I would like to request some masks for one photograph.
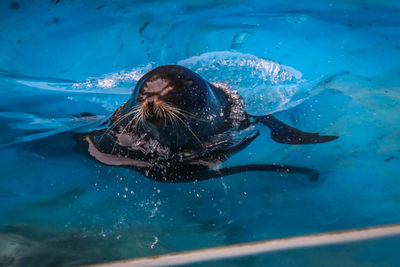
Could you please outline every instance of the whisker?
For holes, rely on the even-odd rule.
[[[185,117],[189,117],[196,120],[203,121],[207,121],[207,120],[196,115],[187,111],[173,106],[167,103],[162,103],[166,105],[168,109],[172,110],[176,113],[178,113]]]
[[[203,143],[201,141],[198,137],[193,131],[187,123],[181,118],[176,114],[172,112],[170,114],[176,119],[180,121],[189,131],[195,138],[200,144],[203,148],[204,147]]]
[[[204,146],[200,139],[198,137],[192,130],[187,123],[183,121],[180,117],[177,116],[176,118],[180,121],[182,122],[182,123],[191,133],[199,143],[201,146],[202,147],[204,148]]]
[[[120,117],[109,126],[112,127],[117,124],[118,124],[123,120],[129,116],[139,111],[138,106],[135,105],[135,106],[130,109],[125,115],[123,115]]]
[[[135,124],[134,129],[137,130],[140,122],[142,119],[142,114],[140,113],[138,113],[134,116],[135,122],[136,120]]]
[[[120,134],[121,135],[125,134],[124,133],[128,128],[136,119],[137,114],[135,114],[135,115],[127,124],[123,129]],[[117,141],[115,141],[113,147],[111,151],[111,154],[115,153],[114,152],[114,150],[117,144]]]
[[[140,111],[136,110],[132,110],[134,108],[132,108],[131,111],[126,114],[122,116],[112,123],[108,129],[101,135],[99,142],[100,142],[105,135],[110,132],[116,127],[125,119],[131,115]]]
[[[161,104],[160,106],[160,110],[162,111],[164,119],[164,125],[166,125],[166,115],[167,117],[166,112],[164,108]]]
[[[176,119],[172,116],[170,111],[166,110],[167,117],[168,117],[170,121],[173,128],[176,128],[177,124],[176,123]]]

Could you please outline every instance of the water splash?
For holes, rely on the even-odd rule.
[[[74,130],[75,131],[79,131],[79,129],[88,127],[99,124],[104,118],[104,116],[83,117],[61,118],[43,118],[32,114],[20,112],[0,112],[0,120],[1,124],[6,124],[7,134],[4,134],[0,140],[0,147],[2,147],[35,140],[40,139],[60,133]],[[8,123],[2,122],[1,118],[11,122]]]
[[[184,66],[196,72],[206,80],[217,85],[222,85],[238,92],[245,99],[247,112],[256,115],[268,114],[283,110],[286,110],[299,104],[307,98],[312,87],[302,79],[301,72],[273,61],[248,54],[225,51],[216,51],[188,58],[175,63]],[[0,72],[0,78],[10,80],[15,83],[21,85],[18,89],[23,90],[39,89],[67,93],[65,100],[76,102],[90,103],[99,106],[110,113],[129,97],[138,80],[147,72],[156,67],[156,63],[150,63],[144,66],[140,66],[128,71],[123,71],[107,74],[101,77],[88,79],[81,82],[56,78],[36,77],[20,75],[2,70]],[[1,112],[0,118],[5,118],[7,122],[5,130],[12,139],[1,140],[0,145],[4,145],[5,141],[7,145],[44,138],[61,132],[72,131],[97,123],[103,119],[99,117],[95,120],[70,118],[69,115],[58,114],[58,118],[40,118],[26,112]],[[91,112],[91,110],[76,110],[77,114],[81,112]]]
[[[235,52],[223,51],[218,51],[204,54],[179,61],[178,64],[189,68],[201,75],[202,77],[211,82],[229,84],[232,89],[237,91],[244,99],[246,103],[246,109],[249,113],[257,115],[272,113],[290,108],[302,102],[307,96],[309,84],[302,79],[302,73],[292,68],[267,59],[264,59],[253,55]]]
[[[176,62],[176,64],[184,66],[194,71],[210,82],[228,84],[233,90],[237,90],[246,102],[246,110],[250,113],[257,115],[266,114],[288,109],[297,105],[307,98],[308,92],[311,87],[309,83],[302,79],[302,73],[292,68],[267,59],[244,53],[225,51],[215,51],[192,57]],[[73,90],[85,90],[89,92],[102,92],[106,93],[117,92],[129,94],[141,77],[157,65],[153,63],[135,68],[130,71],[122,71],[118,73],[112,73],[100,78],[95,78],[89,79],[83,82],[73,84]]]
[[[89,92],[116,92],[115,88],[116,89],[121,89],[117,92],[123,93],[130,94],[137,82],[142,76],[153,68],[154,68],[155,63],[150,63],[145,66],[141,66],[133,69],[130,71],[121,71],[117,73],[111,73],[99,78],[90,78],[83,82],[78,82],[73,84],[72,87],[76,90],[85,90]]]

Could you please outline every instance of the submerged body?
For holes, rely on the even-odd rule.
[[[213,169],[235,152],[242,149],[258,136],[257,123],[261,123],[271,128],[271,136],[275,141],[288,144],[308,144],[325,142],[333,140],[338,136],[320,136],[316,133],[306,133],[291,127],[279,121],[271,115],[263,116],[251,116],[244,111],[244,102],[238,94],[225,88],[217,87],[205,81],[197,74],[186,68],[176,65],[169,65],[156,68],[143,76],[138,82],[130,99],[114,112],[106,123],[104,128],[80,136],[87,143],[89,153],[99,161],[108,165],[121,166],[134,168],[151,179],[167,182],[181,182],[201,180],[249,170],[257,170],[295,172],[302,172],[314,179],[319,175],[315,170],[298,167],[266,164],[258,165],[244,165],[215,170]]]

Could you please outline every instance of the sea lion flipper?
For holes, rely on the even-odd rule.
[[[323,135],[321,136],[317,133],[307,133],[295,128],[288,125],[279,120],[272,115],[267,115],[263,116],[253,116],[256,122],[260,122],[270,128],[271,132],[271,136],[274,141],[285,144],[314,144],[327,142],[332,141],[338,138],[338,136]]]
[[[308,176],[310,181],[317,181],[320,173],[316,170],[309,168],[277,164],[249,164],[247,165],[240,165],[236,166],[226,167],[216,170],[208,170],[206,175],[202,176],[202,180],[219,177],[226,176],[238,173],[252,171],[261,171],[278,172],[282,172],[292,174],[296,173],[299,174],[303,174]]]

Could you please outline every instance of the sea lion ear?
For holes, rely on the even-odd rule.
[[[327,142],[332,141],[338,138],[339,136],[324,135],[320,136],[319,133],[308,133],[292,127],[282,122],[273,116],[271,115],[267,115],[263,116],[252,116],[256,122],[261,123],[265,125],[270,128],[271,132],[271,137],[274,141],[285,144],[312,144],[323,143]]]

